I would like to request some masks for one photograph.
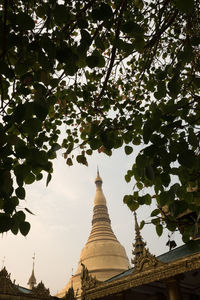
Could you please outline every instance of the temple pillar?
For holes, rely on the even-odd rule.
[[[169,300],[182,300],[181,293],[178,280],[176,277],[172,277],[168,279],[167,278],[166,282],[168,294]]]

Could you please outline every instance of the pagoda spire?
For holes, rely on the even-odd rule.
[[[141,234],[139,225],[138,224],[137,216],[136,212],[134,212],[135,226],[135,243],[133,243],[133,249],[132,253],[134,256],[134,257],[131,261],[131,262],[138,271],[140,271],[145,268],[151,266],[155,266],[158,262],[155,257],[155,256],[150,253],[148,248],[146,248],[146,242],[144,242],[144,241]]]
[[[95,207],[95,206],[104,205],[106,208],[107,211],[106,203],[106,199],[103,193],[102,186],[102,182],[103,184],[102,178],[100,176],[98,166],[97,168],[97,176],[95,180],[96,188],[96,192],[94,200],[94,209]]]
[[[2,270],[5,266],[5,257],[4,255],[2,262]]]
[[[97,164],[97,177],[100,177],[99,172],[99,168]]]
[[[32,271],[31,275],[27,284],[28,284],[30,289],[32,290],[33,288],[36,284],[36,280],[34,272],[35,262],[35,252],[32,258],[33,260],[33,264]]]

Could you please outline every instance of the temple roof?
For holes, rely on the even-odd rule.
[[[189,245],[185,244],[167,252],[163,254],[156,257],[157,260],[163,263],[169,263],[185,257],[190,256],[199,252],[200,252],[200,240],[197,240],[196,243],[196,247],[192,248]],[[135,269],[134,267],[117,275],[105,281],[106,282],[110,282],[117,279],[122,278],[131,274],[135,271]]]
[[[23,293],[26,294],[32,294],[32,290],[29,289],[21,286],[17,286],[18,290]]]
[[[181,246],[167,252],[161,255],[157,256],[157,259],[162,262],[165,263],[171,262],[184,257],[189,256],[196,253],[200,252],[200,240],[197,240],[196,243],[196,247],[191,247],[187,244],[185,244]]]

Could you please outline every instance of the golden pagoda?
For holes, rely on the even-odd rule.
[[[69,288],[73,285],[73,288],[78,299],[81,295],[81,273],[83,264],[89,271],[89,275],[96,278],[99,281],[104,281],[124,271],[129,269],[130,266],[124,247],[120,244],[112,230],[105,197],[102,190],[102,180],[99,174],[99,171],[97,171],[97,176],[95,180],[96,188],[96,193],[94,199],[94,203],[92,224],[92,228],[88,239],[83,249],[82,249],[76,273],[72,277],[67,284],[57,295],[59,297],[64,297]]]

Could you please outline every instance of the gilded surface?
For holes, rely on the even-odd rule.
[[[143,269],[151,268],[153,265],[153,267],[160,263],[156,258],[155,256],[150,253],[148,249],[144,248],[140,256],[136,257],[136,259],[131,262],[134,263],[134,266],[137,271],[141,271]]]

